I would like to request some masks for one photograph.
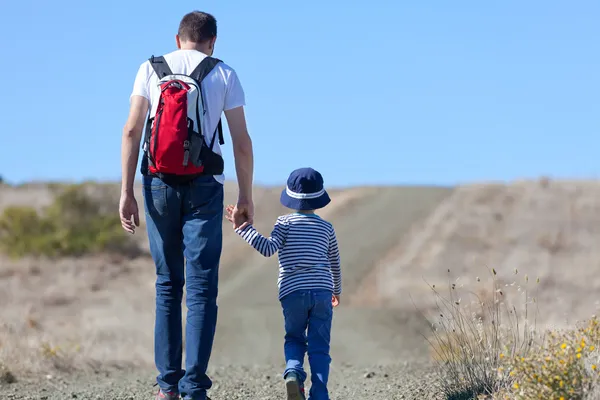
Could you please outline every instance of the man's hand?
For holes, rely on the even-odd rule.
[[[226,219],[231,222],[232,222],[234,229],[243,229],[247,226],[253,223],[254,209],[252,202],[245,202],[243,203],[239,202],[234,206],[230,205],[226,207]]]
[[[332,298],[332,304],[334,308],[338,306],[340,304],[340,300],[341,296],[339,295],[333,295]]]
[[[119,210],[120,218],[123,229],[127,232],[133,234],[135,233],[135,228],[140,226],[139,217],[139,212],[137,202],[134,196],[126,194],[122,194],[120,199]]]

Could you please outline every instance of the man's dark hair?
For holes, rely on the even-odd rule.
[[[201,43],[214,38],[217,34],[217,23],[215,18],[210,14],[198,11],[194,11],[185,15],[182,19],[179,26],[178,35],[182,41],[197,43]]]

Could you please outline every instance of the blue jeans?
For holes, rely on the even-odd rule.
[[[309,400],[329,400],[327,385],[331,360],[329,353],[331,329],[333,312],[332,301],[332,292],[324,290],[297,290],[287,295],[281,299],[285,323],[285,341],[284,348],[286,363],[286,369],[284,373],[284,379],[289,372],[294,370],[303,386],[307,376],[303,368],[304,357],[307,352],[311,371],[311,388],[309,394]]]
[[[206,373],[213,343],[217,319],[218,270],[222,245],[223,186],[211,176],[197,178],[190,183],[172,186],[166,184],[158,178],[144,176],[143,186],[146,214],[146,222],[151,254],[156,267],[155,363],[159,373],[157,380],[159,387],[165,391],[179,392],[186,398],[206,400],[206,391],[213,385]],[[182,366],[182,300],[184,283],[186,286],[187,316],[185,338],[186,361],[184,370]]]

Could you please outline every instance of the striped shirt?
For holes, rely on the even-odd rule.
[[[315,214],[292,213],[278,217],[270,236],[266,237],[261,235],[251,224],[242,230],[237,228],[236,232],[265,257],[269,257],[278,252],[279,266],[278,286],[279,290],[279,299],[294,291],[304,289],[321,289],[330,290],[336,295],[341,294],[341,278],[340,257],[336,235],[332,224],[326,221]]]

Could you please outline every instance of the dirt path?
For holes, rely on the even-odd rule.
[[[401,363],[389,366],[366,365],[361,367],[351,366],[332,366],[329,382],[331,400],[352,400],[356,399],[373,400],[439,400],[443,399],[433,383],[435,379],[429,365]],[[24,382],[18,386],[11,386],[2,393],[2,400],[65,400],[69,399],[88,400],[146,400],[154,398],[155,389],[152,385],[154,373],[152,370],[138,371],[115,371],[99,376],[73,375],[67,378],[53,377],[42,382],[35,380]],[[280,400],[285,398],[280,370],[269,366],[253,366],[251,367],[222,367],[210,369],[214,387],[210,391],[209,396],[214,400]]]

